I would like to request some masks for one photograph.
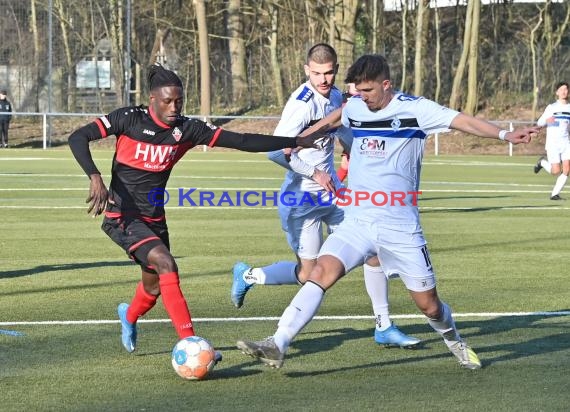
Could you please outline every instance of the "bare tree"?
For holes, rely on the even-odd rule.
[[[372,16],[372,52],[377,53],[384,54],[386,49],[384,31],[385,26],[384,15],[384,0],[371,0]]]
[[[330,0],[329,7],[334,7],[334,20],[335,24],[334,41],[333,45],[337,52],[340,69],[339,77],[344,78],[344,74],[353,62],[354,58],[355,30],[355,26],[356,14],[359,4],[358,0]]]
[[[407,51],[408,47],[407,32],[406,23],[407,19],[408,7],[408,0],[402,0],[401,29],[401,35],[402,63],[402,72],[401,77],[400,90],[404,91],[406,87],[407,69]]]
[[[435,101],[439,102],[441,90],[441,60],[440,62],[441,54],[441,48],[440,27],[439,8],[435,4],[434,11],[434,17],[435,37],[436,41],[435,64],[436,86],[434,96]]]
[[[429,8],[429,0],[418,0],[416,23],[415,49],[414,68],[414,93],[417,97],[423,94],[423,68],[425,64],[424,59],[424,51],[425,37],[427,33],[427,20]]]
[[[228,3],[227,13],[229,41],[229,47],[231,70],[232,100],[234,104],[241,108],[248,104],[248,82],[246,64],[246,57],[245,38],[242,19],[241,8],[241,0],[229,0]]]
[[[205,0],[192,0],[196,10],[196,15],[198,30],[200,57],[200,115],[208,117],[211,113],[210,67],[209,54],[208,29],[207,22]]]
[[[467,89],[467,96],[464,111],[469,114],[473,115],[477,111],[478,99],[478,83],[477,79],[478,63],[479,26],[481,2],[481,0],[473,0],[472,14],[470,35],[469,48],[468,80]]]
[[[273,2],[269,2],[269,11],[271,24],[270,39],[270,44],[271,64],[273,76],[273,83],[275,95],[275,103],[279,106],[283,105],[284,101],[284,94],[282,82],[282,77],[278,53],[278,37],[279,15],[279,8]]]
[[[66,107],[68,111],[73,111],[76,103],[75,82],[75,76],[74,59],[72,53],[69,37],[69,29],[72,25],[68,13],[68,9],[64,8],[63,0],[54,0],[55,14],[59,21],[61,30],[63,51],[64,49],[65,61],[64,75],[66,82],[66,93],[62,93],[62,97],[67,96]]]
[[[541,8],[537,6],[539,13],[538,19],[535,25],[531,28],[530,33],[529,45],[531,53],[532,68],[533,80],[533,92],[532,115],[533,119],[536,118],[536,113],[538,105],[538,95],[539,89],[538,84],[537,65],[536,34],[543,22],[543,15],[547,7],[545,4],[545,8]]]
[[[124,93],[125,79],[124,75],[125,71],[124,58],[124,41],[123,18],[123,0],[109,0],[110,12],[110,36],[109,36],[113,46],[112,49],[112,60],[111,69],[113,73],[115,94],[116,94],[117,104],[122,105],[124,104]]]
[[[461,98],[460,89],[462,84],[464,72],[466,68],[467,60],[469,53],[469,48],[471,37],[471,29],[472,13],[475,0],[469,0],[467,7],[466,19],[465,22],[462,51],[461,56],[456,69],[448,107],[455,109],[459,109],[461,106]]]

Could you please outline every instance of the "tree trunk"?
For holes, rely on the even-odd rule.
[[[339,79],[344,79],[348,69],[353,62],[354,58],[355,32],[355,22],[357,9],[359,4],[358,0],[337,0],[341,5],[335,5],[335,37],[333,46],[337,51],[339,67]]]
[[[113,46],[112,51],[111,69],[113,73],[114,87],[117,103],[121,107],[124,103],[124,88],[125,83],[124,74],[124,47],[123,14],[123,0],[109,0],[110,10],[110,19],[111,23],[110,28],[110,38]]]
[[[278,35],[279,9],[274,3],[270,3],[269,8],[271,24],[270,46],[271,64],[273,76],[273,85],[275,96],[275,102],[280,108],[284,102],[284,95],[282,81],[282,77],[279,59],[278,56]]]
[[[211,112],[210,68],[209,53],[208,32],[205,1],[203,0],[193,0],[196,10],[196,17],[197,21],[199,42],[200,64],[200,114],[206,117],[210,116]]]
[[[372,0],[372,44],[372,49],[373,53],[382,54],[386,53],[385,35],[384,28],[385,23],[384,20],[384,0]]]
[[[437,4],[434,8],[434,19],[436,44],[435,63],[436,86],[435,90],[434,99],[437,102],[439,102],[441,90],[441,60],[440,62],[441,50],[440,25],[439,10]]]
[[[424,59],[424,52],[425,36],[427,32],[426,16],[428,16],[429,6],[429,0],[419,0],[417,11],[416,28],[415,47],[414,70],[414,95],[419,96],[423,95],[423,68],[425,64]]]
[[[36,0],[31,0],[31,27],[34,47],[33,54],[34,62],[39,62],[41,54],[41,45],[39,39],[38,26],[37,21],[37,17]],[[35,64],[35,67],[33,83],[37,86],[35,91],[36,95],[34,101],[34,109],[37,113],[39,110],[39,105],[40,91],[39,86],[41,83],[40,79],[41,67],[39,64]]]
[[[464,111],[468,114],[474,115],[477,111],[478,101],[478,79],[477,75],[478,65],[479,24],[480,16],[481,0],[473,0],[471,31],[469,50],[468,80],[467,91],[467,96]]]
[[[67,100],[65,103],[68,112],[74,111],[76,101],[75,84],[75,71],[73,65],[73,60],[70,46],[68,30],[70,23],[65,11],[62,0],[55,0],[54,4],[58,19],[60,23],[61,33],[65,59],[65,72],[63,77],[67,79],[67,90],[63,90],[62,96],[67,96]]]
[[[232,94],[232,100],[234,105],[241,109],[249,104],[248,97],[248,82],[246,64],[246,51],[244,38],[245,38],[242,20],[240,10],[241,4],[241,0],[229,0],[228,5],[228,18],[229,46],[231,70]]]
[[[402,30],[402,63],[401,61],[402,69],[401,80],[399,90],[404,91],[406,87],[407,67],[407,50],[408,48],[406,23],[408,10],[408,0],[402,0],[402,7],[401,22]]]
[[[472,14],[474,4],[474,0],[469,0],[467,8],[463,40],[463,46],[461,56],[457,66],[453,82],[449,103],[449,107],[455,109],[461,109],[461,99],[460,90],[463,79],[463,75],[466,67],[467,59],[469,52],[469,47],[471,36],[470,37]]]
[[[543,14],[546,6],[542,9],[539,8],[539,18],[535,26],[531,29],[529,41],[529,45],[531,53],[532,68],[533,82],[533,93],[532,114],[532,118],[536,120],[536,116],[538,104],[538,96],[539,88],[538,84],[537,63],[536,38],[536,33],[542,24],[543,20]]]

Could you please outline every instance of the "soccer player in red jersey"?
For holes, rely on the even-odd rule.
[[[217,146],[254,152],[271,151],[284,148],[311,147],[321,133],[295,138],[255,134],[244,134],[227,131],[199,120],[180,115],[183,105],[183,88],[181,80],[175,73],[159,65],[152,65],[148,77],[150,95],[149,106],[136,106],[120,108],[74,131],[69,138],[70,148],[77,161],[90,179],[88,212],[96,216],[104,213],[102,229],[111,239],[125,250],[130,258],[139,264],[142,270],[142,277],[130,304],[122,303],[117,308],[122,327],[122,344],[129,353],[135,351],[137,335],[136,322],[155,305],[159,295],[180,339],[195,335],[188,306],[179,285],[178,267],[170,251],[168,230],[166,222],[163,197],[166,185],[173,167],[187,151],[197,145]],[[92,158],[88,142],[106,138],[111,135],[116,135],[116,150],[113,158],[111,183],[107,188]]]

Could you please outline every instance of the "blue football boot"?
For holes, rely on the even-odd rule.
[[[233,270],[233,281],[231,291],[231,299],[236,308],[240,308],[243,304],[244,299],[246,294],[248,290],[254,286],[254,284],[249,284],[245,282],[244,278],[244,274],[252,268],[243,262],[239,262],[234,265]]]
[[[130,306],[126,303],[121,303],[118,307],[118,314],[121,324],[122,329],[121,334],[122,343],[127,352],[131,353],[135,350],[136,346],[137,332],[136,323],[132,323],[128,322],[127,317],[127,311]]]
[[[384,345],[386,347],[398,347],[408,349],[412,349],[418,347],[422,341],[414,337],[409,336],[402,332],[393,324],[387,329],[383,331],[381,331],[376,328],[374,336],[375,342],[380,345]]]

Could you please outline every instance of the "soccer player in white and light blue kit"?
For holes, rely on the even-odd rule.
[[[483,137],[505,140],[516,144],[529,142],[532,134],[538,132],[539,127],[530,127],[509,132],[483,120],[444,107],[427,99],[396,92],[392,89],[388,63],[381,55],[365,55],[358,59],[348,71],[346,83],[354,83],[360,95],[350,99],[342,110],[342,124],[351,128],[354,136],[350,157],[349,179],[347,196],[352,197],[352,204],[346,211],[344,220],[333,234],[328,237],[320,251],[317,263],[306,282],[283,313],[274,336],[262,341],[238,341],[237,346],[245,353],[272,367],[281,367],[287,350],[291,342],[316,314],[326,291],[348,272],[371,256],[378,256],[386,275],[399,275],[419,309],[423,312],[432,328],[442,336],[445,343],[464,368],[480,369],[481,363],[476,354],[461,337],[453,320],[451,308],[438,297],[434,272],[420,222],[418,208],[416,202],[420,179],[421,164],[427,135],[443,129],[451,128]],[[354,204],[358,197],[359,205]]]
[[[569,86],[567,82],[559,82],[556,86],[556,91],[557,101],[547,106],[544,112],[537,121],[538,126],[547,127],[545,147],[548,158],[540,157],[537,163],[534,167],[534,172],[537,173],[542,169],[557,177],[556,181],[551,193],[550,200],[562,200],[560,194],[565,185],[570,173],[570,104],[568,100],[569,92]],[[562,163],[562,170],[560,166]]]
[[[352,135],[349,129],[342,127],[335,131],[329,131],[332,136],[320,149],[306,149],[296,152],[280,150],[268,153],[268,157],[288,170],[281,188],[281,197],[287,202],[280,202],[278,208],[282,226],[289,245],[296,255],[298,261],[280,261],[264,267],[252,267],[240,261],[234,266],[231,299],[236,307],[241,307],[247,292],[256,284],[274,285],[291,284],[304,284],[316,263],[318,254],[323,242],[323,230],[325,224],[330,235],[344,219],[344,209],[337,206],[333,195],[341,186],[334,167],[334,135],[339,136],[348,148],[352,142]],[[343,93],[333,85],[338,68],[336,51],[328,44],[321,43],[309,48],[304,69],[308,80],[292,93],[284,109],[274,135],[295,136],[341,107],[343,103]],[[375,258],[363,265],[366,288],[371,300],[376,322],[374,338],[379,345],[412,348],[420,344],[420,340],[405,334],[392,323],[389,315],[388,292],[388,280]]]

